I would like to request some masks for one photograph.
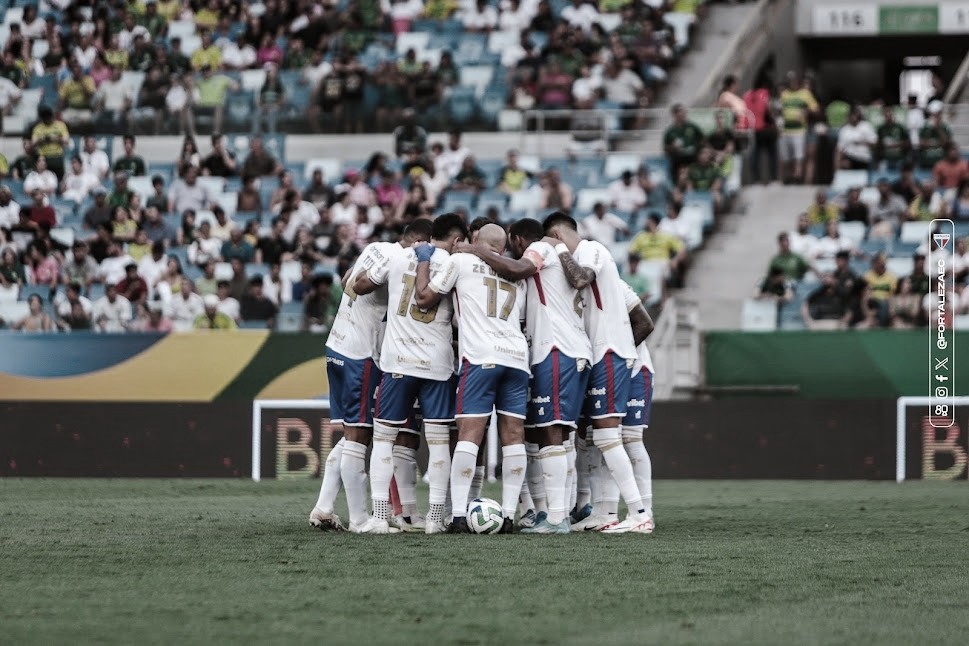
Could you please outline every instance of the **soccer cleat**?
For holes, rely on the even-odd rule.
[[[446,525],[443,520],[439,520],[435,521],[430,519],[426,519],[425,524],[425,528],[424,530],[426,534],[432,534],[447,533],[449,525]]]
[[[446,526],[446,533],[451,534],[465,534],[472,533],[467,523],[466,517],[454,517],[451,522]]]
[[[601,533],[611,534],[630,533],[634,533],[649,534],[653,532],[654,526],[652,519],[644,515],[630,515],[623,521],[600,530]]]
[[[325,532],[342,532],[346,529],[341,520],[335,513],[325,513],[316,508],[314,508],[309,517],[309,524],[313,527]]]
[[[520,516],[519,523],[519,528],[522,529],[526,528],[531,527],[535,524],[536,516],[535,511],[530,509],[524,514]]]
[[[540,521],[537,521],[534,526],[530,528],[522,529],[520,533],[535,534],[568,534],[571,530],[568,521],[564,519],[559,524],[554,524],[548,521],[547,516]]]
[[[503,521],[502,528],[496,533],[501,534],[514,534],[514,524],[511,518],[506,517]]]
[[[594,514],[572,525],[572,531],[576,532],[591,531],[600,531],[604,528],[619,523],[617,516],[603,515],[596,515]]]
[[[385,534],[400,533],[399,528],[390,526],[387,520],[369,516],[365,520],[358,524],[350,523],[350,530],[352,533],[363,534]]]
[[[415,533],[424,532],[426,527],[425,518],[419,515],[420,514],[408,517],[401,515],[395,516],[391,522],[395,526],[405,533]]]
[[[570,515],[571,524],[576,524],[584,520],[592,515],[593,508],[591,504],[587,503],[583,508],[574,510]]]

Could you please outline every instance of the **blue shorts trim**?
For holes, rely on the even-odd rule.
[[[631,376],[632,360],[628,360],[618,356],[610,351],[605,354],[602,360],[593,366],[583,409],[583,416],[592,419],[597,419],[613,417],[625,418]]]
[[[526,415],[526,404],[528,397],[529,372],[496,364],[478,365],[463,360],[456,390],[456,417],[479,417],[490,416],[493,409],[503,415],[524,419]]]
[[[539,427],[554,425],[563,425],[576,427],[585,394],[586,385],[589,378],[589,362],[584,359],[576,359],[562,353],[554,347],[548,356],[541,362],[532,366],[532,377],[526,421],[526,426]]]
[[[455,392],[451,380],[439,381],[395,373],[383,373],[375,404],[374,419],[386,424],[403,425],[412,417],[415,398],[419,403],[424,422],[451,422],[454,418],[454,404]]]
[[[653,387],[653,375],[644,366],[631,380],[626,415],[621,425],[631,427],[648,426],[651,410]]]
[[[326,354],[327,375],[330,388],[331,421],[340,422],[346,425],[371,427],[373,423],[373,410],[374,394],[382,376],[374,361],[370,358],[360,360],[348,358],[328,348]]]

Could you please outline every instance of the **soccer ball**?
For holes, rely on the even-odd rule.
[[[494,500],[485,498],[477,498],[470,502],[467,512],[467,518],[468,526],[474,534],[493,534],[498,532],[502,527],[504,518],[500,504]]]

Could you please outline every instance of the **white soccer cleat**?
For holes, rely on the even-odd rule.
[[[421,533],[425,531],[426,523],[425,518],[418,514],[411,516],[409,521],[402,515],[398,515],[393,518],[392,523],[395,526],[405,533]]]
[[[352,533],[361,534],[385,534],[400,533],[399,528],[390,526],[387,520],[369,516],[362,522],[358,524],[351,523],[349,528]]]
[[[600,530],[601,533],[612,534],[629,533],[652,534],[654,527],[653,520],[647,516],[643,515],[630,515],[623,521]]]
[[[617,516],[613,516],[598,514],[594,514],[579,522],[572,524],[572,532],[586,532],[601,531],[605,528],[619,523]]]
[[[327,513],[323,512],[318,508],[314,508],[309,517],[309,524],[314,527],[323,531],[331,531],[340,532],[346,529],[341,520],[335,513]]]
[[[426,519],[424,530],[426,534],[438,534],[447,532],[447,525],[443,520],[437,521]]]

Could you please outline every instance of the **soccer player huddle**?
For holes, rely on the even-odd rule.
[[[327,457],[319,499],[310,516],[310,524],[324,530],[345,529],[332,509],[342,481],[349,511],[349,531],[357,533],[467,533],[467,504],[479,495],[484,475],[480,450],[494,413],[501,449],[503,533],[514,533],[516,512],[521,533],[556,534],[583,531],[651,533],[653,529],[651,463],[643,441],[651,404],[653,368],[645,340],[654,325],[635,292],[621,279],[615,260],[601,243],[580,238],[574,219],[557,211],[543,221],[520,219],[508,229],[478,219],[469,229],[456,213],[411,223],[398,243],[372,242],[344,278],[344,295],[325,347],[332,422],[343,426],[344,436]],[[417,453],[421,428],[428,447],[429,507],[425,518],[418,511],[416,497]],[[400,513],[394,516],[390,502],[392,480],[399,498]],[[370,442],[369,479],[372,509],[368,512],[366,452]],[[629,511],[624,519],[617,517],[620,494]]]

